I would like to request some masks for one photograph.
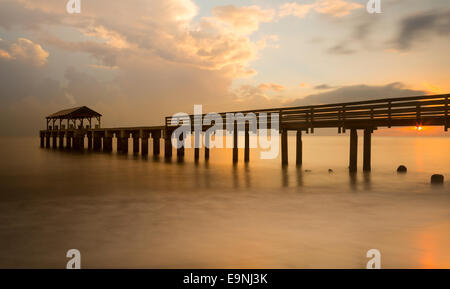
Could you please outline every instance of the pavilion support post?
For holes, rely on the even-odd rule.
[[[171,158],[172,156],[172,144],[171,142],[172,132],[166,129],[164,137],[164,141],[165,149],[164,153],[166,158]]]
[[[152,134],[153,146],[153,155],[160,155],[160,145],[161,131],[157,130],[159,131],[152,131],[151,136]],[[167,147],[166,148],[167,150]],[[171,148],[170,149],[171,151]]]
[[[282,166],[287,166],[288,164],[288,131],[286,128],[282,128],[281,133],[281,143],[282,157],[281,155],[282,161]]]
[[[350,153],[349,168],[350,172],[356,172],[357,170],[357,156],[358,140],[357,129],[353,128],[352,127],[350,134]]]
[[[363,166],[363,171],[367,171],[365,172],[371,171],[371,143],[372,129],[368,128],[367,127],[364,131],[364,147]]]
[[[234,122],[233,137],[233,163],[237,163],[238,161],[238,128],[237,121]]]
[[[302,152],[303,154],[302,147],[302,132],[299,128],[299,130],[297,130],[297,134],[296,151],[296,164],[297,166],[301,166],[302,164]]]
[[[244,158],[244,162],[248,163],[250,159],[250,139],[249,130],[249,126],[247,123],[245,126],[244,138],[245,138]]]
[[[141,154],[146,156],[147,154],[148,156],[149,144],[149,133],[147,132],[142,132],[141,135]]]
[[[139,152],[139,135],[137,133],[133,133],[133,154],[138,154]]]

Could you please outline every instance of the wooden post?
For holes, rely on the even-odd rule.
[[[74,132],[73,138],[73,142],[72,147],[74,150],[78,150],[79,148],[79,144],[78,139],[79,139],[75,134]]]
[[[117,140],[118,140],[118,144],[117,147],[118,147],[117,151],[120,153],[127,154],[128,152],[128,140],[129,136],[127,132],[125,131],[120,131],[120,134]]]
[[[210,137],[211,137],[209,133],[207,132],[205,132],[205,160],[209,160],[210,154]]]
[[[372,129],[368,128],[367,127],[364,131],[364,148],[363,167],[363,171],[367,171],[365,172],[371,171],[371,141]]]
[[[165,144],[164,142],[165,148],[165,157],[167,158],[171,158],[172,156],[172,151],[171,136],[172,132],[167,129],[166,129],[164,137]]]
[[[356,172],[357,170],[357,156],[358,140],[357,129],[353,128],[351,129],[350,138],[350,155],[349,168],[350,172]]]
[[[138,154],[139,152],[139,135],[136,134],[138,133],[133,133],[133,152],[134,154]]]
[[[198,161],[200,156],[199,157],[199,152],[201,136],[201,132],[194,131],[194,157],[195,161]]]
[[[91,131],[92,132],[87,132],[88,146],[88,148],[90,151],[93,147],[93,132]]]
[[[148,143],[149,137],[149,133],[147,132],[142,132],[141,139],[141,154],[144,155],[148,155],[149,144]]]
[[[233,163],[237,163],[238,161],[238,128],[237,121],[234,122],[233,137]]]
[[[245,127],[245,143],[244,158],[244,162],[249,162],[250,156],[250,148],[249,131],[249,124],[246,124]]]
[[[66,136],[66,147],[67,149],[71,149],[72,147],[72,136],[67,133]]]
[[[58,134],[59,142],[59,149],[63,149],[64,147],[64,133],[60,133]]]
[[[112,152],[113,148],[113,140],[112,135],[109,135],[108,132],[105,132],[105,135],[103,139],[103,151],[106,152]]]
[[[296,155],[296,164],[297,166],[301,166],[302,164],[302,132],[300,128],[298,131],[297,129],[297,138]]]
[[[445,98],[445,126],[444,128],[447,133],[449,125],[448,106],[449,100],[448,96],[447,95]]]
[[[185,147],[184,149],[185,142],[184,135],[185,134],[181,133],[178,138],[177,141],[177,157],[184,157],[185,153]]]
[[[287,166],[288,164],[288,131],[286,128],[282,128],[281,133],[281,141],[282,159],[282,164],[283,166]]]
[[[92,133],[94,134],[93,139],[93,150],[96,151],[100,151],[101,149],[101,138],[98,134]]]
[[[156,155],[160,155],[160,143],[161,133],[158,129],[158,131],[152,131],[153,147],[153,154]]]
[[[57,134],[56,132],[52,132],[52,148],[55,149],[57,148]]]

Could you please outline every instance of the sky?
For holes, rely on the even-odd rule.
[[[266,0],[131,0],[125,1],[81,0],[81,14],[69,14],[66,9],[67,0],[0,0],[0,135],[36,135],[45,125],[45,116],[62,109],[85,105],[103,114],[102,126],[161,125],[165,117],[180,112],[192,113],[194,104],[202,104],[205,112],[339,102],[379,98],[450,93],[450,4],[448,0],[381,0],[381,14],[369,14],[366,9],[367,0],[306,0],[302,1]],[[391,129],[387,134],[415,134],[411,129]],[[423,134],[445,135],[442,128],[423,130]]]

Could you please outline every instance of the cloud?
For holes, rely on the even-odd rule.
[[[346,44],[340,43],[342,44],[337,44],[327,49],[327,52],[331,54],[346,55],[352,54],[356,52],[355,50],[348,48]]]
[[[236,109],[236,105],[243,109],[254,108],[258,108],[280,106],[284,99],[282,95],[274,95],[274,93],[278,93],[284,90],[284,86],[278,84],[272,83],[262,83],[256,86],[254,85],[244,84],[235,89],[231,91],[232,95],[233,95],[235,104],[233,109]]]
[[[450,10],[432,10],[430,11],[423,12],[404,18],[400,24],[400,30],[393,42],[395,47],[401,50],[409,50],[415,43],[435,35],[446,37],[450,36]]]
[[[362,8],[364,6],[360,4],[352,2],[348,2],[344,0],[318,0],[311,4],[299,4],[295,2],[286,3],[281,6],[279,10],[278,17],[284,17],[292,15],[296,17],[301,18],[305,17],[310,11],[314,11],[318,13],[335,17],[342,17],[350,14],[353,10]]]
[[[321,0],[316,2],[316,4],[315,11],[322,14],[330,15],[336,17],[342,17],[350,14],[352,10],[363,8],[364,6],[358,3],[351,2],[347,2],[343,0]]]
[[[258,87],[260,90],[265,91],[271,90],[276,91],[280,91],[284,90],[284,86],[274,83],[261,83]]]
[[[24,38],[20,38],[15,42],[9,45],[9,51],[0,48],[0,58],[8,60],[18,60],[30,63],[37,66],[42,66],[46,64],[49,53],[45,50],[38,44],[28,39]]]
[[[154,0],[111,1],[107,0],[89,1],[83,4],[83,12],[75,16],[68,15],[58,0],[51,0],[41,3],[30,0],[22,0],[18,3],[9,1],[1,4],[0,19],[3,15],[9,19],[5,21],[0,20],[0,26],[9,29],[14,26],[37,31],[44,29],[43,25],[69,27],[87,37],[72,37],[72,39],[83,39],[76,41],[68,41],[46,32],[43,37],[46,43],[71,52],[86,52],[96,60],[95,65],[118,67],[131,55],[139,55],[144,58],[158,57],[169,62],[192,66],[200,69],[220,71],[232,78],[250,76],[256,72],[248,67],[250,62],[256,59],[259,51],[265,47],[267,41],[252,40],[249,36],[258,29],[260,23],[271,21],[275,11],[262,9],[257,6],[240,7],[228,6],[216,7],[213,12],[214,16],[197,18],[198,8],[192,0],[168,0],[164,1]]]
[[[385,85],[377,86],[363,85],[365,84],[360,85],[344,86],[334,90],[306,96],[306,97],[289,102],[287,105],[292,106],[312,105],[327,104],[347,102],[370,100],[384,98],[414,96],[425,95],[426,91],[408,89],[405,85],[399,82],[395,82]]]
[[[314,89],[319,90],[327,90],[336,88],[337,87],[326,85],[328,84],[320,84],[322,85],[318,85],[314,87]]]
[[[231,25],[235,32],[243,35],[250,34],[257,30],[258,30],[260,23],[270,22],[274,19],[275,11],[272,9],[262,9],[258,6],[237,7],[233,5],[229,5],[225,6],[220,6],[213,9],[213,13],[216,18],[222,21],[227,24]]]
[[[291,16],[290,15],[300,18],[301,18],[305,17],[315,6],[315,4],[299,4],[295,2],[290,2],[292,3],[286,3],[281,6],[279,10],[278,16],[281,17]]]
[[[0,58],[7,59],[7,60],[15,58],[9,53],[10,52],[0,49]]]

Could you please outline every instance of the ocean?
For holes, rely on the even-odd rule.
[[[260,160],[258,149],[251,149],[250,164],[244,164],[242,149],[237,166],[232,164],[231,149],[212,149],[209,162],[204,161],[202,151],[200,161],[195,163],[193,150],[187,149],[184,161],[177,161],[175,152],[171,162],[152,156],[151,143],[149,157],[89,152],[79,153],[39,148],[39,138],[1,138],[0,193],[0,268],[65,268],[67,262],[66,251],[77,248],[81,253],[81,268],[365,268],[368,261],[366,254],[371,248],[381,251],[381,268],[450,268],[450,137],[393,137],[373,136],[372,141],[372,173],[362,173],[362,139],[359,139],[358,174],[348,173],[349,138],[342,136],[303,136],[303,167],[295,166],[295,137],[289,136],[289,167],[282,169],[280,159]],[[444,185],[430,185],[430,176],[436,173],[445,175]],[[396,169],[401,164],[408,168],[407,174],[397,174]]]

